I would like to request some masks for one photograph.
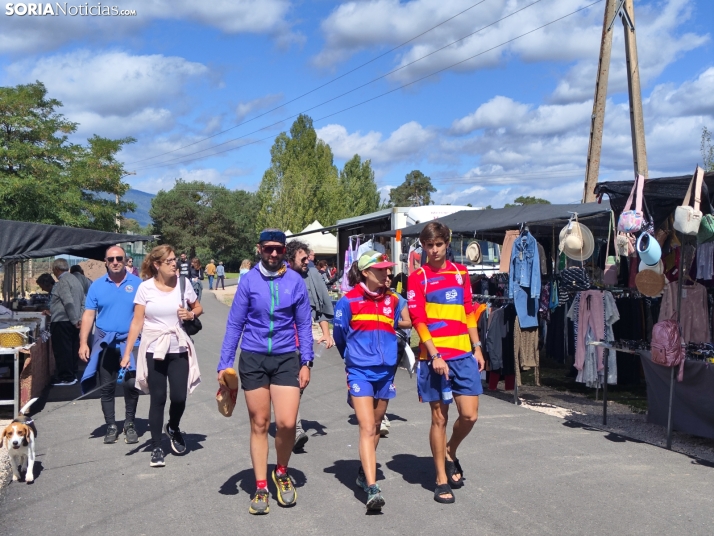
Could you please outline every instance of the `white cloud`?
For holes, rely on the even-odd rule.
[[[104,43],[130,37],[154,21],[176,20],[194,22],[217,29],[228,34],[246,33],[271,35],[280,46],[303,41],[303,36],[291,30],[291,24],[287,19],[291,6],[290,0],[216,0],[209,2],[198,2],[191,0],[143,0],[132,5],[123,4],[121,9],[136,9],[136,16],[117,17],[47,16],[43,17],[29,16],[1,16],[0,21],[0,53],[31,53],[55,49],[66,43],[88,38],[95,42]]]
[[[236,106],[236,117],[238,122],[242,122],[252,112],[269,108],[283,99],[283,93],[271,94],[247,101],[241,102]]]

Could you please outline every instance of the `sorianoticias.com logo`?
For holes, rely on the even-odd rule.
[[[93,4],[86,3],[77,5],[68,5],[68,3],[9,3],[5,4],[5,15],[8,16],[136,16],[136,10],[128,10],[122,9],[116,6],[110,6],[99,3]]]

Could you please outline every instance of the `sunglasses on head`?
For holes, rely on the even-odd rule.
[[[106,261],[110,263],[114,263],[115,261],[120,263],[124,261],[124,256],[117,256],[115,257],[106,257]]]
[[[285,254],[286,248],[285,246],[263,246],[262,248],[263,252],[264,252],[270,255],[271,254],[275,252],[280,255]]]

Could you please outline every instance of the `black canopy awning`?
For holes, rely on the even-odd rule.
[[[648,216],[654,219],[656,227],[660,225],[674,212],[676,207],[682,204],[693,175],[675,177],[653,178],[645,181],[643,192],[644,202],[643,209]],[[608,195],[616,219],[624,208],[635,181],[599,182],[595,188],[596,195]],[[705,173],[702,191],[701,211],[706,214],[711,213],[711,195],[714,191],[714,172]]]
[[[107,247],[120,243],[131,242],[144,242],[153,240],[153,236],[132,235],[61,226],[4,220],[0,220],[0,259],[5,261],[47,257],[65,254],[99,260],[103,259]]]
[[[595,234],[603,230],[606,234],[610,208],[609,202],[600,203],[547,205],[543,204],[494,209],[461,211],[438,219],[438,221],[448,226],[455,236],[476,237],[494,241],[501,241],[506,230],[518,228],[522,224],[527,225],[531,233],[536,237],[551,237],[555,227],[564,226],[573,214],[577,212],[579,220],[585,221]],[[403,237],[417,237],[428,221],[408,227],[401,230]],[[396,231],[386,231],[375,236],[396,236]]]

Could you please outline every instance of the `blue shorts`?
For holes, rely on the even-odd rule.
[[[366,374],[362,371],[358,369],[347,370],[347,386],[349,394],[356,397],[371,397],[377,399],[393,399],[396,395],[396,388],[394,384],[394,372],[390,373],[381,378],[376,378],[372,375]]]
[[[449,378],[451,382],[452,393],[456,395],[477,396],[483,394],[483,389],[477,360],[472,356],[445,361],[449,367]],[[433,402],[441,400],[441,394],[442,376],[433,372],[432,368],[427,361],[417,361],[417,388],[420,402]]]

